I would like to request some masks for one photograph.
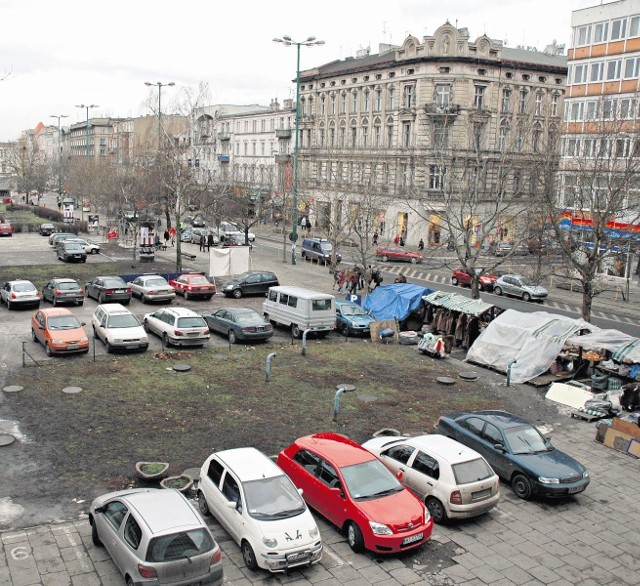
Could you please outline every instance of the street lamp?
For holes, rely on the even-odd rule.
[[[162,87],[168,87],[175,86],[175,82],[162,83],[158,81],[154,83],[148,82],[143,82],[147,86],[157,86],[158,88],[158,142],[158,150],[160,150],[161,138],[161,91]]]
[[[62,195],[61,190],[61,152],[62,154],[61,147],[61,118],[65,118],[69,116],[65,115],[50,115],[50,117],[57,118],[58,124],[58,162],[59,166],[58,171],[58,194],[61,198]]]
[[[294,161],[293,200],[292,223],[292,232],[290,238],[292,242],[292,265],[296,265],[296,247],[297,235],[298,213],[298,182],[299,118],[300,88],[300,47],[305,46],[324,45],[325,41],[319,40],[312,36],[301,42],[293,41],[288,35],[281,38],[274,38],[273,41],[288,46],[295,45],[297,52],[296,75],[296,102],[295,125]]]
[[[77,109],[78,108],[86,109],[86,156],[89,158],[90,154],[89,135],[90,137],[89,128],[89,108],[96,108],[99,106],[94,104],[88,105],[80,104],[82,105],[76,105]]]

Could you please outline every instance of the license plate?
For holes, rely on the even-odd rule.
[[[402,545],[405,545],[419,541],[423,539],[423,533],[420,533],[409,537],[407,537],[402,541]]]
[[[78,349],[79,347],[79,345],[77,344],[70,344],[66,346],[68,347],[66,348],[71,349]]]
[[[491,495],[491,488],[487,488],[489,489],[486,489],[475,492],[472,493],[472,497],[473,501],[480,500],[487,498]]]
[[[121,290],[115,290],[115,293],[124,293],[124,290],[120,289]]]
[[[287,562],[289,563],[303,561],[308,559],[309,558],[309,554],[305,552],[300,552],[296,553],[293,553],[286,556]]]
[[[584,487],[580,486],[575,486],[577,487],[570,487],[568,490],[568,494],[573,494],[581,492],[584,490]]]
[[[124,346],[126,347],[124,348],[129,349],[134,349],[138,348],[138,344],[129,344]]]

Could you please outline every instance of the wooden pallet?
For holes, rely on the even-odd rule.
[[[570,413],[572,418],[576,418],[590,422],[606,417],[602,415],[594,415],[575,409],[573,409]]]

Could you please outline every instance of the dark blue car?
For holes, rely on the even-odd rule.
[[[533,424],[518,416],[502,411],[479,411],[477,412],[456,412],[440,417],[435,428],[436,432],[452,438],[482,454],[501,478],[510,483],[514,492],[519,498],[528,499],[535,495],[547,497],[566,497],[584,491],[590,482],[589,474],[584,466],[568,455],[554,448],[549,441]]]
[[[344,300],[336,299],[336,328],[343,336],[356,335],[369,335],[370,331],[370,323],[375,320],[368,312],[355,302]]]

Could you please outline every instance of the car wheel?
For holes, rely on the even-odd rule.
[[[530,499],[532,495],[532,487],[530,482],[528,478],[522,474],[516,474],[512,479],[511,483],[513,491],[517,497],[521,499],[526,500]]]
[[[237,336],[235,332],[233,330],[229,330],[228,335],[228,339],[230,344],[235,344],[237,341]]]
[[[91,254],[98,254],[99,250],[97,249],[92,249],[91,252]]]
[[[113,347],[105,338],[105,348],[107,353],[112,353],[114,348]]]
[[[189,293],[186,291],[184,291],[184,299],[187,300],[189,299]]]
[[[411,260],[411,264],[417,264],[418,259],[414,257],[412,257]]]
[[[389,257],[387,255],[383,255],[381,260],[384,262],[388,262],[389,261]]]
[[[256,559],[255,554],[251,546],[247,541],[243,541],[241,545],[241,551],[244,563],[249,570],[256,571],[258,568],[257,560]]]
[[[79,306],[83,306],[84,302],[85,301],[78,301],[77,304]]]
[[[456,277],[452,277],[451,282],[453,286],[458,286],[459,284],[459,282],[457,278]]]
[[[500,296],[504,293],[503,292],[501,288],[502,287],[497,286],[495,287],[494,288],[494,293],[499,296]]]
[[[132,299],[129,299],[122,301],[122,304],[125,305],[125,306],[130,304],[131,300]]]
[[[233,294],[232,292],[234,298],[239,299],[241,298],[243,294],[242,290],[238,288],[238,289],[233,290]]]
[[[146,333],[150,331],[149,325],[147,320],[144,320],[143,323],[143,327]]]
[[[347,325],[345,324],[343,324],[340,329],[340,332],[343,336],[348,337],[349,335],[349,329]]]
[[[99,304],[103,304],[105,301],[105,297],[104,293],[100,293],[98,296],[98,302]]]
[[[302,337],[302,332],[297,324],[292,324],[291,327],[292,336],[296,339],[298,339]]]
[[[162,335],[163,346],[168,347],[170,346],[170,343],[168,335],[165,331]]]
[[[426,506],[434,522],[439,524],[443,523],[446,519],[446,512],[442,503],[436,498],[431,497],[426,499]]]
[[[34,342],[37,342],[37,337],[34,329],[32,327],[31,331],[32,339]]]
[[[92,541],[95,546],[100,547],[103,545],[99,537],[98,533],[95,519],[94,518],[91,524],[92,528],[91,537],[92,535]]]
[[[53,354],[48,343],[45,343],[45,352],[47,356],[51,357]]]
[[[7,309],[10,310],[12,309],[12,305],[10,300],[8,298],[6,301]]]
[[[127,586],[134,586],[134,583],[131,577],[129,576],[127,576],[126,583]]]
[[[531,296],[530,294],[525,292],[523,295],[523,301],[530,302],[531,300]]]
[[[349,545],[354,553],[361,553],[364,549],[364,541],[362,533],[358,526],[354,522],[350,522],[347,527],[347,536]]]
[[[197,498],[199,511],[201,515],[206,517],[210,515],[210,511],[204,495],[202,491],[198,491]]]

